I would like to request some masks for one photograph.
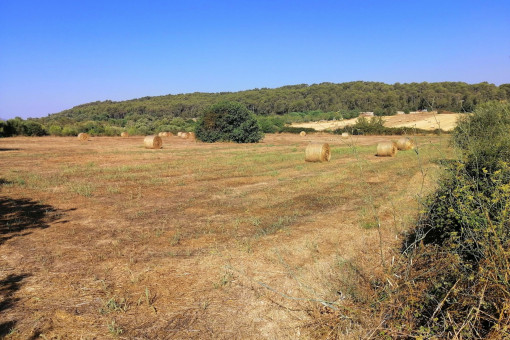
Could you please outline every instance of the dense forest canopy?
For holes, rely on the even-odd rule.
[[[395,84],[391,85],[378,82],[365,82],[359,81],[338,84],[326,83],[310,85],[305,84],[288,86],[272,89],[263,88],[237,92],[198,93],[145,97],[131,100],[116,102],[110,100],[85,104],[51,115],[43,120],[56,120],[68,118],[77,121],[93,120],[100,121],[111,119],[128,119],[135,120],[139,117],[148,115],[160,118],[165,117],[197,118],[206,107],[221,101],[233,101],[240,102],[257,115],[281,115],[292,112],[302,112],[318,110],[325,112],[351,110],[382,112],[389,114],[399,111],[412,111],[424,109],[435,109],[459,112],[472,112],[477,104],[493,100],[504,100],[510,98],[510,83],[498,86],[487,83],[471,84],[456,82]]]
[[[398,111],[439,110],[458,112],[472,112],[477,105],[493,100],[501,101],[510,99],[510,84],[503,84],[499,86],[485,82],[477,84],[458,82],[391,84],[358,81],[338,84],[332,83],[290,85],[272,89],[266,88],[235,92],[205,93],[194,93],[148,97],[116,102],[110,100],[88,103],[42,118],[23,121],[17,118],[4,122],[0,121],[0,136],[49,134],[63,136],[71,136],[81,132],[87,132],[93,135],[119,135],[123,130],[135,135],[143,135],[165,131],[192,131],[196,125],[195,121],[208,107],[222,101],[239,102],[255,114],[263,131],[267,133],[286,131],[285,124],[314,120],[346,119],[356,117],[363,111],[371,111],[378,115],[392,115]]]

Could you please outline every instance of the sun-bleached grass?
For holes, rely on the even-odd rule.
[[[329,163],[308,163],[304,161],[305,142],[278,141],[251,145],[194,143],[186,146],[167,143],[157,153],[136,145],[110,149],[90,143],[76,155],[69,149],[60,155],[46,156],[45,152],[37,151],[45,162],[36,168],[29,154],[5,157],[11,161],[9,171],[4,171],[3,193],[7,195],[28,195],[76,210],[77,217],[71,214],[69,230],[66,224],[47,230],[59,236],[50,257],[43,246],[47,241],[37,243],[41,267],[45,268],[47,276],[41,278],[34,266],[32,271],[37,279],[45,280],[53,269],[76,263],[67,275],[80,284],[91,307],[83,314],[104,328],[99,332],[82,324],[74,324],[84,335],[88,331],[100,338],[108,335],[107,323],[111,325],[113,315],[116,322],[111,328],[113,336],[117,326],[122,328],[122,336],[138,337],[134,325],[140,319],[158,329],[161,336],[165,326],[157,323],[177,315],[187,320],[182,308],[194,312],[196,291],[204,295],[203,301],[214,301],[206,308],[196,309],[209,314],[196,316],[200,322],[221,315],[218,294],[229,294],[249,286],[238,287],[239,277],[220,268],[227,262],[241,260],[248,266],[263,262],[275,265],[268,268],[262,267],[255,273],[283,272],[284,276],[302,280],[295,292],[309,283],[306,276],[309,267],[327,260],[333,243],[348,230],[360,239],[375,231],[373,211],[367,204],[372,202],[383,223],[382,229],[395,233],[405,228],[417,206],[408,203],[409,184],[416,182],[415,175],[424,169],[428,180],[439,170],[434,160],[438,158],[440,140],[423,138],[424,142],[419,145],[420,161],[415,152],[401,153],[390,160],[375,157],[375,145],[358,145],[354,148],[345,141],[331,142],[332,157]],[[113,287],[104,293],[97,285],[85,283],[93,277]],[[151,303],[136,303],[144,294],[146,286],[150,289]],[[335,250],[348,261],[352,261],[352,254],[345,254],[343,246]],[[127,312],[115,312],[122,303],[121,297],[129,304]],[[51,276],[58,287],[69,287],[70,283]],[[23,335],[31,318],[28,314],[20,325]],[[300,268],[301,262],[307,265],[289,275],[289,268]],[[282,266],[287,259],[297,262],[288,267]],[[338,234],[321,234],[325,230],[338,230]],[[52,284],[44,281],[47,292],[52,291]],[[65,290],[61,296],[68,298],[74,296]],[[261,305],[257,301],[250,300],[250,307]],[[326,291],[334,297],[333,287],[327,287]],[[360,213],[367,225],[359,225]],[[221,299],[230,301],[231,297],[221,295]],[[101,308],[112,313],[99,314]],[[374,198],[366,200],[367,193]],[[101,143],[100,137],[93,143]]]

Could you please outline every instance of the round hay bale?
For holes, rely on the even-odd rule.
[[[189,135],[187,132],[182,132],[180,136],[180,137],[184,139],[188,139]]]
[[[378,143],[377,148],[377,156],[387,156],[391,157],[395,156],[398,150],[397,145],[395,142],[389,141],[391,142],[382,142]]]
[[[305,131],[301,131],[300,134],[300,136],[306,136],[306,132]]]
[[[414,141],[406,137],[404,137],[397,140],[397,146],[398,150],[402,150],[404,151],[414,149],[415,146]]]
[[[310,162],[322,162],[329,161],[331,157],[330,147],[328,143],[311,143],[306,147],[305,154],[305,161]]]
[[[146,149],[160,149],[162,146],[162,141],[161,137],[153,135],[149,135],[151,136],[146,136],[144,140],[144,145]]]
[[[195,140],[196,138],[196,134],[193,132],[188,132],[188,139]]]
[[[90,136],[86,133],[79,133],[78,135],[78,139],[81,141],[88,141],[89,137]]]
[[[127,132],[122,132],[121,135],[121,137],[129,137],[129,133]]]
[[[165,133],[163,132],[159,132],[158,135],[159,137],[163,137]]]
[[[341,136],[343,137],[341,138],[345,138],[344,139],[349,137],[349,133],[345,132],[343,132]]]

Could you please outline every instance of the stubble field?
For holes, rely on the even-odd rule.
[[[402,237],[401,233],[411,227],[419,207],[418,201],[432,189],[440,171],[436,161],[451,153],[446,136],[416,136],[418,151],[399,152],[394,158],[374,156],[376,143],[398,137],[353,137],[345,140],[339,136],[319,134],[305,136],[279,134],[269,135],[259,144],[199,143],[174,137],[163,138],[163,149],[149,150],[143,148],[143,137],[94,137],[85,143],[74,138],[54,137],[31,138],[21,137],[0,139],[0,333],[8,339],[93,339],[108,338],[169,339],[208,338],[231,339],[294,339],[315,337],[315,314],[334,312],[336,306],[351,303],[356,292],[340,290],[349,281],[347,265],[375,275],[389,266]],[[306,163],[303,150],[310,141],[329,143],[332,149],[332,161],[325,163]],[[367,314],[367,325],[353,326],[352,337],[361,335],[371,321]]]

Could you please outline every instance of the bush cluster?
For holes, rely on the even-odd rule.
[[[230,141],[240,143],[255,143],[262,139],[263,134],[254,115],[242,104],[235,102],[230,102],[226,101],[215,104],[206,109],[197,123],[196,131],[196,138],[205,142]]]
[[[34,121],[30,120],[24,120],[18,117],[4,121],[0,121],[0,137],[23,136],[43,136],[48,134],[46,130],[42,125]]]
[[[436,338],[462,338],[471,339],[488,338],[501,339],[510,337],[510,226],[510,156],[507,149],[510,138],[510,104],[494,102],[482,105],[470,116],[465,118],[454,132],[453,141],[462,152],[462,158],[449,164],[437,190],[427,201],[425,212],[421,217],[417,227],[404,244],[404,255],[398,275],[402,278],[398,288],[392,291],[391,299],[386,304],[390,317],[385,334],[404,334],[409,337]]]

